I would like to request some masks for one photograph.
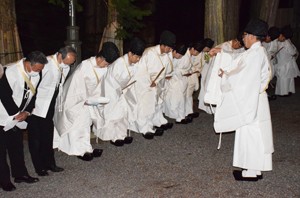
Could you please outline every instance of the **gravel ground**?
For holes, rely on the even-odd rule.
[[[93,143],[94,147],[104,149],[103,155],[89,162],[82,161],[73,156],[68,156],[60,151],[55,153],[58,166],[66,168],[63,173],[52,173],[48,176],[40,177],[40,182],[33,184],[16,184],[17,190],[13,192],[5,192],[0,190],[0,197],[10,197],[14,198],[21,197],[44,197],[88,198],[93,197],[105,198],[110,197],[185,197],[189,198],[194,197],[280,197],[300,197],[300,145],[299,125],[300,117],[300,98],[299,79],[297,79],[297,93],[289,97],[279,97],[274,101],[270,101],[274,135],[275,152],[273,156],[273,171],[264,173],[264,178],[256,182],[239,182],[234,180],[232,173],[232,164],[234,133],[224,134],[221,149],[217,151],[218,137],[213,130],[213,116],[200,111],[200,116],[189,125],[176,125],[170,130],[166,131],[162,137],[156,137],[152,140],[146,140],[141,135],[133,133],[134,140],[132,144],[121,147],[116,147],[107,142]],[[31,162],[26,139],[24,145],[27,168],[32,176],[36,176]]]

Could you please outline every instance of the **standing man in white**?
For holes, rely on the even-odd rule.
[[[28,119],[28,143],[32,161],[36,172],[40,176],[44,176],[48,175],[47,169],[53,172],[59,172],[63,171],[63,168],[56,166],[55,157],[54,159],[53,140],[54,129],[53,118],[55,109],[55,105],[61,106],[61,96],[63,89],[63,85],[70,69],[70,65],[76,61],[76,50],[70,46],[62,47],[57,53],[47,57],[48,62],[43,69],[43,79],[38,88],[35,105],[32,115]]]
[[[276,95],[283,96],[287,96],[293,93],[295,93],[295,85],[294,78],[297,78],[300,74],[300,73],[296,60],[297,59],[299,54],[296,48],[293,44],[290,39],[292,38],[293,34],[292,30],[290,26],[286,26],[281,29],[281,33],[278,39],[278,50],[281,49],[278,53],[277,56],[278,63],[275,66],[276,70],[275,74],[277,78],[275,93]]]
[[[268,99],[266,91],[271,75],[270,63],[265,48],[261,46],[261,42],[267,34],[268,26],[266,22],[258,19],[254,19],[249,22],[244,31],[243,38],[244,43],[247,50],[232,60],[230,66],[225,68],[220,68],[219,75],[222,79],[221,87],[222,93],[222,102],[216,107],[214,127],[217,132],[221,132],[236,131],[234,147],[233,166],[243,169],[233,171],[234,178],[239,181],[257,181],[262,178],[262,171],[272,171],[272,153],[274,152],[271,119]],[[219,48],[215,48],[210,51],[211,56],[217,52],[226,53]]]

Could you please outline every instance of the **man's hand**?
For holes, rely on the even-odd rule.
[[[213,48],[207,53],[211,56],[215,56],[217,53],[221,52],[221,48]]]
[[[152,82],[150,86],[151,87],[156,87],[156,83],[154,82]]]
[[[222,78],[223,74],[224,74],[224,70],[220,69],[219,68],[218,76]]]
[[[188,77],[192,75],[191,73],[187,73],[187,74],[182,75]]]
[[[29,112],[23,111],[25,112],[20,112],[19,114],[14,117],[14,119],[20,121],[20,122],[26,120],[26,118],[31,114]]]

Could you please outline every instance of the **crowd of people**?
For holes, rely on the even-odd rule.
[[[35,183],[40,179],[30,176],[25,166],[23,148],[23,129],[27,129],[29,150],[35,171],[39,176],[48,176],[48,171],[59,172],[65,170],[55,164],[54,149],[90,162],[95,157],[100,157],[103,151],[98,148],[92,148],[91,139],[91,132],[96,136],[97,140],[108,141],[115,146],[122,146],[133,142],[132,132],[139,133],[146,139],[162,136],[165,131],[173,127],[171,120],[175,120],[175,124],[190,124],[200,113],[194,111],[193,94],[200,88],[198,108],[209,114],[214,114],[214,128],[217,133],[236,131],[233,161],[233,166],[242,169],[233,171],[234,179],[241,181],[256,181],[263,178],[262,171],[272,171],[273,137],[267,90],[270,81],[276,76],[276,95],[287,96],[295,92],[294,78],[300,75],[296,60],[299,53],[291,42],[292,32],[289,26],[280,29],[275,27],[268,28],[267,22],[257,19],[250,21],[242,33],[238,34],[236,38],[213,47],[215,43],[210,37],[188,45],[176,43],[176,35],[169,31],[162,31],[158,45],[147,48],[143,40],[139,38],[132,39],[127,53],[121,56],[115,44],[111,42],[105,42],[100,50],[95,56],[81,62],[72,74],[69,74],[70,67],[76,60],[76,50],[69,46],[62,47],[57,53],[46,57],[42,52],[34,51],[19,61],[0,67],[0,88],[1,94],[0,101],[0,185],[4,191],[11,191],[16,189],[9,176],[13,176],[15,182]],[[10,160],[10,169],[6,157],[7,153]]]

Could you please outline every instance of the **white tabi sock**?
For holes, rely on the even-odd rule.
[[[256,175],[258,176],[262,175],[261,171],[256,171]]]
[[[256,170],[252,170],[248,169],[249,170],[243,170],[242,172],[242,176],[245,177],[255,177],[253,178],[257,177],[257,176],[256,172],[257,174]]]

